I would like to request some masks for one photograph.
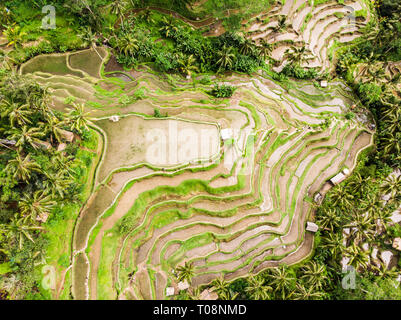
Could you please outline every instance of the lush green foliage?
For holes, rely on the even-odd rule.
[[[226,98],[231,97],[234,93],[236,89],[234,86],[226,85],[220,85],[216,84],[212,91],[210,93],[214,96],[218,98]]]
[[[77,182],[83,173],[82,165],[88,165],[77,160],[78,147],[76,143],[68,145],[64,152],[56,152],[57,147],[74,132],[83,136],[88,129],[82,106],[74,106],[68,115],[63,115],[50,109],[49,98],[47,91],[29,78],[18,76],[12,74],[1,79],[0,90],[1,100],[0,109],[0,179],[0,265],[7,264],[8,268],[0,282],[1,287],[13,287],[11,298],[20,298],[38,291],[39,274],[35,268],[36,264],[45,262],[46,235],[38,232],[45,229],[43,224],[46,220],[63,219],[64,207],[71,203],[82,202],[80,195],[83,186]]]

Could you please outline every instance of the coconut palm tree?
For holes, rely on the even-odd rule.
[[[290,297],[294,299],[295,300],[320,300],[324,298],[324,293],[320,291],[319,291],[315,289],[318,289],[313,286],[308,286],[301,284],[298,283],[297,286],[296,290],[292,292]]]
[[[342,185],[337,185],[332,191],[330,195],[330,197],[333,202],[333,206],[337,206],[338,205],[343,208],[348,208],[352,206],[352,201],[354,197],[351,192],[347,188]]]
[[[184,56],[178,57],[178,60],[177,60],[180,67],[181,72],[189,78],[191,77],[192,72],[197,71],[198,71],[198,69],[196,65],[195,67],[196,60],[193,55],[188,55],[190,56]]]
[[[343,242],[343,236],[339,233],[329,233],[324,237],[322,239],[322,246],[323,248],[327,248],[333,257],[333,260],[336,261],[338,256],[342,253],[345,248]]]
[[[250,277],[249,277],[247,281],[247,285],[245,288],[245,292],[247,292],[252,299],[257,300],[267,300],[269,299],[269,295],[272,290],[271,286],[264,285],[264,281],[263,277],[259,275],[255,276],[254,275]]]
[[[336,229],[341,226],[340,225],[342,220],[341,215],[337,210],[333,209],[325,209],[317,218],[317,222],[319,226],[323,229],[328,230],[333,232]]]
[[[26,104],[22,105],[5,100],[4,100],[2,104],[0,105],[1,115],[3,117],[8,117],[11,128],[17,126],[15,125],[22,126],[26,124],[31,123],[30,118],[30,117],[33,113],[30,109],[30,107]]]
[[[399,132],[398,132],[394,134],[391,134],[382,138],[382,146],[384,154],[388,155],[393,154],[401,155],[401,133]]]
[[[51,156],[50,162],[55,171],[62,171],[67,176],[72,177],[73,171],[73,170],[76,166],[83,165],[81,164],[79,159],[75,159],[75,162],[73,156],[66,156],[61,152],[59,152]]]
[[[358,194],[356,193],[363,194],[367,191],[369,187],[369,183],[368,183],[371,179],[371,177],[369,177],[365,178],[361,176],[359,172],[355,174],[352,180],[350,180],[347,186],[353,193]]]
[[[392,133],[401,131],[401,109],[397,106],[400,104],[398,104],[393,105],[397,108],[391,109],[387,109],[386,112],[383,112],[384,118],[383,122],[386,124],[385,132]]]
[[[99,53],[97,50],[97,47],[98,35],[89,27],[85,28],[84,27],[79,35],[79,36],[82,40],[84,45],[89,47],[96,52],[97,55],[99,56],[100,60],[103,60],[103,58]]]
[[[185,266],[180,266],[177,268],[178,276],[178,280],[181,281],[187,280],[189,284],[190,282],[191,284],[192,279],[195,274],[194,270],[194,266],[193,263],[190,263],[186,261],[184,265]]]
[[[75,130],[79,133],[82,133],[83,129],[88,130],[89,130],[89,126],[88,125],[91,118],[89,116],[90,112],[85,112],[85,109],[84,104],[77,104],[73,103],[71,108],[68,109],[69,111],[67,118],[67,121],[70,126],[71,130]]]
[[[287,60],[297,65],[300,65],[306,61],[307,61],[306,56],[307,50],[305,46],[300,47],[292,46],[291,48],[286,50],[284,56]]]
[[[378,277],[383,279],[384,278],[390,278],[395,279],[400,275],[400,271],[398,271],[396,267],[389,269],[384,263],[380,262],[381,264],[381,266],[379,267],[372,265],[373,270]]]
[[[127,1],[125,0],[115,0],[110,4],[111,12],[111,13],[115,14],[119,18],[121,23],[122,23],[125,11],[126,11],[127,7]]]
[[[44,228],[37,226],[27,223],[26,218],[22,217],[13,217],[9,223],[0,225],[0,231],[4,232],[9,237],[18,241],[19,249],[22,250],[24,242],[27,239],[32,242],[34,242],[32,232],[37,230],[41,230]]]
[[[347,247],[344,251],[344,256],[350,259],[349,261],[349,265],[353,266],[357,270],[365,270],[368,268],[369,260],[369,254],[363,250],[357,245],[354,242],[351,246]]]
[[[192,289],[188,296],[189,300],[200,300],[201,296],[201,291],[200,287],[197,287]]]
[[[368,194],[361,202],[361,209],[369,215],[372,216],[377,210],[381,210],[383,203],[379,196],[376,194]]]
[[[48,194],[42,190],[37,190],[33,195],[29,194],[24,196],[19,202],[19,206],[20,210],[22,216],[26,217],[30,217],[31,220],[34,221],[39,217],[50,214],[50,213],[56,202],[52,200],[52,196]]]
[[[138,51],[139,47],[139,40],[134,37],[133,34],[129,33],[124,33],[123,35],[118,38],[117,43],[118,50],[122,53],[123,53],[128,56],[128,55],[133,56]]]
[[[46,122],[43,122],[39,123],[39,127],[41,130],[45,135],[50,134],[51,136],[50,138],[53,143],[53,137],[59,142],[63,141],[62,140],[62,134],[64,130],[64,127],[68,126],[67,125],[67,120],[61,120],[54,116],[49,116]]]
[[[229,285],[227,281],[225,280],[223,276],[220,277],[215,279],[212,283],[213,287],[213,291],[217,293],[219,296],[223,294],[224,293],[229,291]]]
[[[264,60],[265,60],[270,57],[271,52],[272,53],[274,46],[274,45],[269,43],[264,39],[262,39],[259,46],[257,47],[260,53]]]
[[[234,300],[238,297],[239,293],[235,292],[233,292],[230,288],[229,290],[222,292],[219,295],[219,299],[222,300]]]
[[[41,140],[39,138],[43,137],[44,133],[39,129],[41,128],[37,128],[33,127],[29,128],[25,124],[22,128],[18,128],[18,127],[12,129],[6,132],[8,135],[8,139],[11,140],[15,140],[16,142],[15,146],[16,145],[21,151],[24,146],[29,145],[36,149],[38,148],[38,144]]]
[[[347,228],[353,228],[354,232],[354,237],[356,242],[360,242],[366,240],[373,240],[374,238],[375,223],[373,217],[371,216],[367,213],[359,214],[361,213],[352,215],[351,222],[345,225],[344,227]]]
[[[166,38],[170,37],[174,34],[179,30],[179,28],[173,18],[171,14],[168,18],[164,16],[161,22],[162,25],[160,29],[159,30]]]
[[[244,38],[246,39],[243,39],[239,49],[239,52],[242,54],[247,55],[251,54],[255,52],[255,42],[248,38]]]
[[[321,264],[316,263],[315,261],[311,261],[302,268],[301,269],[303,275],[301,277],[307,284],[313,286],[318,289],[322,289],[325,285],[327,282],[328,278],[325,266]]]
[[[233,48],[231,47],[227,47],[225,44],[222,49],[217,52],[217,56],[218,58],[217,63],[216,63],[219,69],[219,72],[221,69],[225,69],[228,67],[232,67],[235,56],[233,52]]]
[[[392,216],[393,210],[391,210],[387,207],[385,207],[378,210],[373,214],[373,218],[376,222],[376,224],[379,228],[377,230],[378,232],[380,228],[382,228],[384,232],[387,228],[387,225],[392,222]]]
[[[383,185],[381,187],[381,192],[386,195],[389,194],[393,197],[398,193],[400,192],[401,188],[401,175],[399,176],[394,175],[390,175],[385,181]]]
[[[66,191],[73,183],[73,179],[69,178],[66,172],[60,170],[56,173],[52,172],[43,172],[43,175],[44,173],[46,179],[43,181],[43,185],[45,189],[49,193],[53,195],[54,196],[58,196],[62,199],[65,197]]]
[[[284,300],[286,296],[293,288],[296,280],[295,275],[288,271],[290,270],[284,266],[280,266],[282,267],[278,267],[271,269],[271,273],[269,275],[270,281],[271,279],[270,283],[274,289],[275,292],[279,292],[281,294],[281,298]]]
[[[32,171],[41,172],[40,166],[36,163],[30,160],[30,155],[28,155],[24,158],[22,158],[20,154],[17,154],[17,157],[14,159],[9,161],[5,169],[5,170],[10,172],[14,178],[18,180],[18,181],[22,181],[26,182],[30,179]]]
[[[367,80],[368,82],[372,82],[376,84],[380,84],[384,82],[385,80],[385,69],[382,64],[372,64],[368,66],[367,73],[368,71]]]
[[[279,33],[283,31],[287,28],[287,19],[285,15],[281,15],[283,16],[280,16],[278,22],[276,26],[272,27],[271,28],[274,33]]]

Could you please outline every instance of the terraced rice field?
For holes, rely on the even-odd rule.
[[[54,107],[62,112],[67,106],[66,98],[85,103],[94,118],[93,127],[102,139],[102,155],[94,174],[92,194],[79,215],[72,241],[72,296],[77,299],[165,299],[165,288],[176,283],[175,268],[189,261],[195,265],[194,286],[205,284],[222,275],[229,281],[282,263],[295,264],[309,256],[313,248],[313,234],[305,231],[306,221],[313,220],[312,199],[327,181],[345,168],[353,169],[359,152],[372,144],[372,133],[355,120],[348,120],[343,116],[355,102],[348,88],[340,82],[331,82],[327,88],[318,88],[307,82],[288,82],[284,88],[266,75],[231,75],[223,79],[238,88],[231,99],[215,99],[207,94],[208,87],[181,81],[174,87],[150,71],[136,72],[135,81],[128,73],[123,80],[108,72],[108,77],[101,71],[110,55],[105,48],[98,48],[102,61],[93,49],[72,54],[37,57],[20,69],[49,87],[54,99]],[[154,118],[154,108],[159,109],[164,118]],[[51,68],[52,63],[62,66],[56,72]],[[118,116],[118,122],[109,121],[110,116]],[[229,128],[232,135],[222,140]],[[87,59],[91,63],[82,64],[80,59]],[[144,94],[140,99],[136,98],[139,91]],[[36,63],[43,58],[48,64]]]
[[[287,50],[291,51],[293,46],[298,47],[306,46],[308,57],[300,64],[306,68],[315,68],[327,71],[331,69],[333,52],[339,45],[353,41],[361,36],[363,28],[374,18],[370,13],[369,2],[365,0],[285,0],[277,3],[268,10],[255,15],[249,19],[242,21],[242,32],[249,38],[259,44],[263,41],[274,46],[270,57],[276,61],[275,71],[280,72],[289,61],[285,54]],[[191,21],[171,11],[155,7],[149,7],[153,10],[172,15],[176,18],[182,20],[191,26],[202,30],[206,28],[205,36],[217,36],[222,34],[226,31],[221,20],[210,18],[200,21]],[[285,16],[285,22],[283,28],[278,28],[279,20]],[[237,10],[229,10],[224,15],[228,16],[238,14]]]
[[[330,66],[331,51],[335,49],[336,45],[354,40],[361,36],[360,30],[365,27],[372,18],[367,3],[363,0],[332,1],[286,0],[284,5],[277,5],[271,8],[268,12],[264,12],[254,17],[250,21],[244,22],[244,28],[250,38],[258,42],[264,40],[268,43],[273,44],[272,58],[277,61],[276,71],[280,71],[288,63],[285,52],[293,46],[305,46],[308,51],[309,57],[302,63],[305,68],[318,68],[326,71]],[[277,29],[281,17],[285,17],[285,27]]]

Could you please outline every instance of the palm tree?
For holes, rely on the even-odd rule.
[[[42,230],[43,228],[38,226],[34,226],[28,223],[24,217],[16,218],[18,217],[12,218],[10,223],[0,225],[0,230],[7,234],[7,236],[12,238],[18,241],[20,251],[22,249],[25,239],[27,239],[34,243],[33,237],[31,233],[36,230]]]
[[[228,283],[224,278],[223,276],[220,277],[215,279],[212,283],[213,287],[213,291],[217,293],[219,296],[229,291],[229,287]]]
[[[393,154],[397,154],[397,155],[401,154],[401,133],[397,132],[396,134],[392,134],[382,138],[382,145],[384,153],[384,154],[388,155]]]
[[[373,219],[377,222],[377,226],[381,226],[385,232],[386,228],[387,230],[387,225],[392,222],[392,216],[393,210],[389,210],[389,208],[387,207],[385,207],[378,210],[373,214]]]
[[[254,52],[255,50],[255,44],[251,39],[247,38],[245,38],[244,40],[243,38],[239,51],[241,54],[248,55]]]
[[[297,65],[300,65],[307,60],[305,57],[307,50],[305,46],[300,47],[292,46],[291,48],[286,50],[284,56],[287,59],[291,62]]]
[[[43,137],[44,133],[39,129],[41,128],[37,128],[33,127],[29,128],[25,125],[21,128],[14,128],[6,132],[7,133],[9,134],[8,139],[11,140],[15,140],[17,144],[15,144],[21,151],[24,146],[28,144],[32,146],[33,148],[37,149],[38,147],[37,142],[38,144],[41,140],[39,138]]]
[[[274,289],[275,292],[280,292],[281,294],[281,298],[284,300],[288,292],[293,289],[296,280],[295,276],[291,273],[289,271],[285,266],[280,266],[282,267],[277,267],[272,269],[270,275],[269,273],[269,278],[272,279],[270,283]]]
[[[368,187],[369,187],[369,183],[368,182],[370,181],[371,177],[369,177],[365,178],[361,176],[359,172],[355,174],[353,178],[348,184],[349,189],[351,189],[354,193],[358,193],[363,194],[366,192]]]
[[[319,300],[323,299],[324,295],[324,293],[320,291],[316,291],[316,288],[313,286],[308,286],[308,288],[304,287],[306,286],[298,283],[296,291],[295,291],[291,293],[291,297],[293,296],[295,301],[296,300]]]
[[[197,288],[193,288],[188,296],[189,300],[200,300],[201,296],[201,292],[200,287],[195,287]]]
[[[365,199],[362,200],[361,205],[361,210],[362,210],[370,215],[373,215],[377,210],[381,210],[383,202],[377,194],[371,195],[373,194],[368,194]]]
[[[381,186],[381,190],[385,195],[390,194],[392,198],[393,197],[398,193],[400,192],[401,188],[401,175],[399,176],[394,175],[390,175],[385,181],[382,187]]]
[[[64,172],[65,175],[72,177],[73,169],[77,166],[82,165],[78,159],[75,159],[75,162],[73,156],[66,156],[61,152],[57,152],[59,153],[54,154],[51,159],[50,162],[55,171],[60,171]]]
[[[97,45],[98,37],[96,33],[92,31],[93,30],[89,27],[85,28],[84,27],[79,35],[79,36],[82,40],[85,46],[89,46],[92,50],[94,50],[101,60],[103,60],[103,58],[99,53],[97,50]]]
[[[345,256],[346,257],[350,259],[348,263],[357,269],[355,270],[366,270],[368,266],[369,262],[369,254],[361,249],[359,246],[354,243],[352,245],[346,248],[344,252]]]
[[[119,18],[121,23],[122,23],[124,15],[125,12],[127,8],[127,4],[126,0],[115,0],[110,4],[111,8],[111,13],[115,14]]]
[[[25,195],[19,202],[19,207],[21,211],[21,214],[25,217],[29,216],[32,221],[36,221],[37,217],[39,217],[50,214],[51,210],[56,203],[56,202],[52,200],[52,196],[45,193],[44,191],[38,190],[32,195]]]
[[[374,270],[377,276],[381,278],[393,278],[393,279],[397,278],[400,274],[396,267],[394,267],[390,269],[385,265],[381,262],[380,261],[381,265],[382,266],[378,267],[372,265],[372,267]]]
[[[230,289],[227,291],[221,292],[221,294],[219,294],[219,299],[222,300],[235,300],[239,294],[240,293],[234,292]]]
[[[276,26],[270,28],[272,29],[274,33],[279,33],[285,30],[287,26],[286,20],[286,16],[284,15],[280,16],[280,17]]]
[[[181,281],[187,280],[189,284],[191,283],[192,279],[195,274],[194,270],[194,266],[193,263],[190,263],[186,261],[184,265],[185,266],[180,266],[177,268],[178,276],[178,280]]]
[[[139,47],[139,41],[130,33],[126,33],[124,34],[118,38],[117,42],[117,46],[120,52],[126,54],[124,55],[129,55],[133,56],[138,51]]]
[[[159,30],[167,39],[169,37],[178,31],[180,29],[177,27],[177,23],[174,20],[172,16],[170,14],[169,18],[165,17],[163,17],[162,22],[161,20],[162,26]]]
[[[392,133],[396,132],[401,131],[401,109],[397,106],[399,106],[399,103],[395,104],[394,105],[395,109],[388,109],[384,112],[383,112],[385,120],[383,121],[386,125],[385,133],[386,132]]]
[[[90,112],[85,112],[85,108],[83,104],[77,104],[73,103],[72,108],[68,109],[69,111],[67,118],[68,123],[71,125],[71,129],[74,130],[81,134],[83,129],[89,130],[88,124],[90,120],[89,116]]]
[[[377,65],[376,64],[373,64],[369,65],[367,70],[368,74],[367,80],[368,82],[372,82],[376,84],[381,83],[385,80],[385,70],[381,64]]]
[[[41,130],[45,135],[50,134],[52,134],[50,138],[53,143],[53,136],[59,142],[63,141],[62,140],[62,134],[64,130],[64,128],[67,124],[67,120],[60,120],[56,117],[52,116],[50,116],[44,124],[43,122],[39,124]]]
[[[330,197],[333,202],[333,206],[339,205],[344,208],[347,208],[352,206],[352,201],[354,197],[348,189],[342,185],[339,185],[333,189],[330,195]]]
[[[375,45],[378,38],[380,31],[380,29],[377,23],[369,23],[365,29],[364,27],[365,32],[364,30],[363,38],[368,41],[370,41],[374,40],[375,43]]]
[[[17,125],[21,126],[31,122],[29,118],[32,114],[32,112],[27,104],[21,105],[4,100],[4,101],[0,107],[0,110],[2,110],[1,115],[3,117],[8,117],[9,119],[10,125],[11,127],[15,127],[17,123]]]
[[[374,236],[374,233],[375,225],[373,217],[366,213],[362,214],[356,214],[352,215],[352,219],[350,223],[346,224],[344,227],[348,228],[352,228],[355,230],[355,234],[354,234],[356,242],[360,242],[366,239],[373,240]]]
[[[40,166],[36,163],[31,161],[30,159],[30,155],[28,155],[24,158],[21,157],[18,153],[15,159],[9,161],[6,167],[6,171],[10,171],[13,176],[13,177],[19,181],[23,180],[21,181],[27,182],[30,178],[33,171],[41,172]]]
[[[264,40],[266,39],[262,39],[260,43],[260,46],[258,46],[258,49],[261,55],[264,59],[265,60],[269,57],[270,57],[271,52],[273,51],[274,45],[269,43]]]
[[[66,191],[71,185],[74,181],[68,177],[64,171],[59,170],[57,173],[49,172],[44,172],[44,174],[46,178],[43,182],[43,185],[46,190],[54,196],[58,195],[62,200],[65,197]]]
[[[314,288],[322,289],[325,285],[326,284],[328,279],[326,269],[324,265],[316,263],[315,261],[312,261],[307,264],[301,269],[303,274],[300,278],[305,280],[305,283],[309,283],[307,284],[316,287]]]
[[[227,47],[225,44],[222,49],[217,52],[217,58],[218,56],[217,65],[220,71],[221,69],[225,69],[228,67],[232,67],[233,63],[233,58],[234,60],[235,56],[233,52],[233,48],[231,47]]]
[[[338,256],[341,254],[344,249],[343,240],[343,236],[339,233],[328,233],[328,235],[322,238],[322,245],[323,247],[328,249],[333,257],[333,260],[336,261]]]
[[[323,229],[328,230],[333,232],[336,229],[340,226],[341,220],[341,216],[337,210],[333,209],[327,209],[329,210],[324,210],[322,214],[317,217],[317,222],[319,226]]]
[[[268,300],[269,298],[269,294],[272,290],[271,286],[264,285],[264,281],[263,277],[259,275],[255,276],[254,275],[247,279],[247,285],[245,289],[245,290],[253,300]]]
[[[195,65],[196,60],[193,55],[189,55],[191,56],[182,57],[178,57],[178,63],[180,66],[180,68],[181,72],[189,78],[190,78],[193,71],[198,71],[198,69]]]

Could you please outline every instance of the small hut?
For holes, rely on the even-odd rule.
[[[311,233],[315,233],[317,232],[319,228],[318,225],[314,224],[316,223],[311,222],[307,222],[306,231],[313,232]]]

